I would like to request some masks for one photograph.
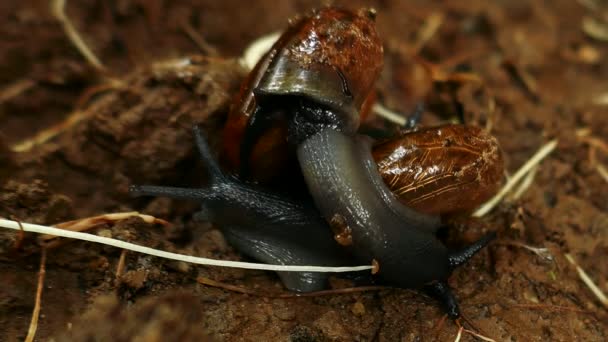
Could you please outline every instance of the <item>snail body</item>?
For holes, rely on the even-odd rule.
[[[438,217],[421,214],[400,204],[380,178],[370,152],[370,145],[361,139],[356,139],[330,129],[325,129],[302,143],[297,152],[307,184],[318,208],[330,222],[335,222],[337,217],[345,229],[352,232],[352,251],[361,262],[370,262],[375,259],[380,266],[378,275],[391,284],[407,288],[418,287],[433,280],[446,278],[449,273],[448,250],[433,234],[441,224]]]
[[[255,259],[271,264],[340,266],[348,264],[351,259],[345,250],[337,248],[328,224],[311,204],[271,192],[252,184],[224,174],[210,152],[206,141],[199,128],[195,126],[194,134],[199,153],[207,170],[209,185],[204,188],[181,188],[158,186],[131,186],[130,193],[134,196],[157,196],[195,200],[202,204],[201,212],[196,215],[198,219],[213,223],[220,228],[228,242],[242,253]],[[327,285],[327,273],[285,272],[277,272],[283,283],[291,291],[306,292],[324,289]]]

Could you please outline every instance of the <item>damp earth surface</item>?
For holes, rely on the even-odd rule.
[[[558,139],[557,148],[537,167],[528,187],[518,196],[510,195],[483,218],[451,217],[444,238],[454,248],[472,242],[488,231],[496,231],[499,238],[449,278],[464,314],[476,331],[497,341],[604,341],[608,339],[608,309],[584,283],[564,255],[570,254],[604,293],[608,292],[608,176],[602,176],[602,165],[608,165],[608,8],[600,2],[558,0],[550,3],[519,1],[421,1],[335,2],[354,9],[366,6],[376,7],[378,31],[384,42],[385,66],[377,87],[379,101],[396,112],[407,113],[422,101],[427,107],[421,124],[428,126],[459,119],[487,130],[500,141],[507,175],[511,175],[548,141]],[[249,44],[258,37],[285,28],[288,19],[322,4],[315,1],[177,1],[68,1],[64,12],[103,66],[103,70],[86,61],[71,42],[46,1],[5,0],[0,8],[0,216],[31,223],[51,224],[113,212],[137,211],[170,221],[170,226],[148,224],[138,218],[94,225],[88,232],[178,253],[230,260],[247,260],[227,244],[216,227],[192,220],[198,204],[159,198],[130,198],[129,184],[196,186],[205,182],[193,145],[191,126],[201,124],[217,152],[230,102],[247,72],[237,60]],[[452,321],[443,321],[443,312],[434,300],[416,291],[392,289],[301,298],[276,298],[285,292],[274,273],[190,265],[84,242],[52,239],[0,229],[0,341],[22,341],[27,334],[35,303],[42,244],[47,244],[44,285],[35,340],[80,341],[180,340],[185,341],[454,341],[460,328]],[[204,279],[248,290],[246,294],[202,283]],[[40,132],[57,132],[54,137],[29,144]],[[332,288],[349,287],[348,281],[332,279]],[[370,118],[369,126],[387,126],[381,119]],[[476,337],[465,333],[460,341],[475,341]]]

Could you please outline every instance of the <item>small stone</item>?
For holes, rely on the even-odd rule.
[[[366,312],[365,307],[363,303],[359,301],[358,301],[354,303],[351,309],[352,313],[358,316],[363,316]]]

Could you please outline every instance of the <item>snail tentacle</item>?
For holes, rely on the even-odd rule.
[[[438,281],[428,284],[423,287],[423,291],[440,302],[448,316],[453,319],[460,317],[460,310],[458,302],[449,286],[446,281]]]
[[[460,250],[450,253],[448,257],[449,259],[450,267],[453,269],[465,263],[488,244],[496,238],[496,232],[490,232],[472,244]]]

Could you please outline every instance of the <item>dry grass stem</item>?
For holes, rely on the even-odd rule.
[[[138,217],[148,224],[158,224],[167,226],[171,224],[167,221],[150,215],[142,214],[136,211],[131,212],[123,212],[104,214],[60,223],[54,225],[55,227],[75,231],[83,231],[102,223],[112,223],[134,217]]]
[[[23,79],[17,81],[6,87],[0,90],[0,104],[1,104],[19,95],[33,87],[37,83],[33,80],[29,79]]]
[[[574,259],[569,253],[566,253],[565,256],[568,261],[575,267],[577,271],[579,276],[583,282],[592,292],[603,305],[608,309],[608,298],[602,291],[593,281],[588,275],[583,268],[579,266]]]
[[[240,60],[242,66],[250,70],[254,68],[257,63],[262,57],[265,53],[269,51],[272,46],[279,38],[281,34],[280,32],[274,32],[263,36],[257,39],[246,48],[244,53]]]
[[[473,326],[472,322],[471,322],[463,316],[462,317],[457,319],[455,322],[459,329],[457,337],[458,341],[463,332],[471,335],[484,341],[492,342],[496,342],[495,340],[472,330],[464,328],[464,327],[460,322],[461,318],[464,322],[471,326],[475,329],[479,329]]]
[[[461,326],[460,326],[455,339],[454,342],[459,342],[461,339],[464,328]]]
[[[501,242],[499,243],[509,246],[513,246],[523,248],[535,254],[541,258],[546,260],[549,261],[553,261],[554,259],[553,255],[552,255],[548,249],[549,248],[541,247],[536,247],[528,245],[525,244],[518,241],[506,240],[508,241]]]
[[[64,31],[69,39],[72,43],[88,62],[90,64],[98,71],[104,71],[105,67],[96,56],[89,48],[71,22],[65,12],[66,0],[51,0],[51,13],[61,24]]]
[[[491,342],[496,342],[496,340],[486,336],[482,335],[481,334],[474,331],[468,329],[464,329],[464,332],[469,334],[480,339],[484,341]]]
[[[414,56],[414,60],[418,63],[423,66],[430,75],[431,79],[435,82],[444,82],[467,83],[476,83],[480,84],[484,82],[477,74],[470,72],[455,72],[451,71],[444,65],[434,63],[427,60],[418,56]]]
[[[390,287],[382,286],[365,286],[345,288],[325,290],[303,293],[289,292],[285,293],[266,293],[251,289],[216,281],[205,277],[198,277],[197,282],[204,285],[223,289],[234,292],[250,295],[261,297],[280,298],[286,299],[288,298],[311,297],[316,297],[329,295],[342,294],[356,293],[360,292],[377,291],[388,289]]]
[[[10,148],[15,152],[21,153],[29,151],[35,146],[43,144],[63,132],[90,115],[91,113],[87,111],[76,110],[63,121],[39,132],[34,136],[15,144]]]
[[[92,111],[84,110],[80,109],[94,96],[105,91],[117,89],[126,89],[123,81],[111,78],[107,78],[106,83],[87,89],[80,97],[76,104],[76,110],[69,114],[64,120],[49,127],[37,133],[32,137],[26,139],[11,146],[11,149],[15,152],[26,152],[30,150],[34,147],[45,143],[55,137],[68,130],[78,123],[90,117],[93,113]]]
[[[45,226],[27,223],[21,223],[21,225],[26,232],[31,232],[41,234],[45,234],[58,236],[101,244],[167,259],[202,265],[249,269],[274,271],[315,272],[334,273],[338,273],[360,271],[367,271],[372,269],[371,265],[352,266],[342,267],[329,267],[309,265],[277,265],[220,260],[180,254],[155,249],[119,240],[80,232]],[[0,219],[0,227],[16,230],[20,230],[20,223],[10,220]]]
[[[411,52],[411,55],[417,55],[437,32],[443,23],[444,21],[444,17],[443,13],[436,12],[428,16],[419,31],[418,31],[416,40],[413,45]]]
[[[598,19],[590,16],[585,16],[582,21],[582,28],[583,32],[587,34],[590,37],[596,40],[604,42],[608,42],[608,23]]]
[[[538,165],[536,165],[527,173],[525,177],[521,182],[519,186],[514,190],[512,194],[509,198],[512,202],[520,198],[527,190],[533,183],[534,180],[538,169]]]
[[[209,56],[217,56],[219,52],[215,48],[208,43],[186,19],[181,23],[181,27],[184,32],[195,44],[203,53]]]
[[[516,304],[512,306],[514,307],[532,309],[544,310],[548,310],[557,312],[562,311],[581,313],[589,314],[590,312],[586,310],[572,307],[563,306],[547,304]]]
[[[598,163],[596,166],[596,170],[605,181],[608,182],[608,171],[603,165]]]
[[[608,106],[608,93],[604,93],[597,95],[594,97],[592,102],[596,105],[604,106]]]
[[[556,148],[558,141],[554,139],[544,145],[520,168],[506,183],[495,196],[475,211],[472,216],[477,217],[481,217],[491,211],[494,207],[500,203],[505,196],[507,194],[512,190],[515,185],[535,167]]]
[[[390,110],[378,103],[374,103],[372,107],[373,112],[380,116],[381,117],[399,126],[403,126],[406,124],[407,120],[402,116],[397,113]]]
[[[41,305],[41,299],[42,293],[44,286],[46,258],[46,250],[44,247],[41,251],[41,255],[39,272],[38,277],[38,283],[36,292],[35,303],[30,324],[27,335],[25,339],[26,342],[30,342],[34,341],[35,336],[37,329],[40,311]]]

